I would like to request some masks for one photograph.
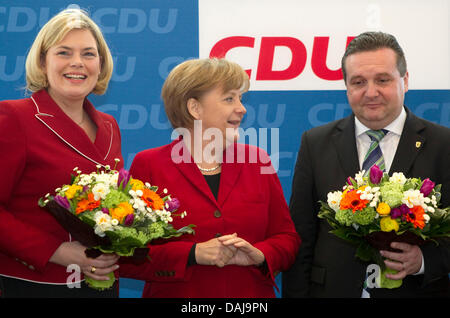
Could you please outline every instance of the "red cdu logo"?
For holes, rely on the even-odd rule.
[[[307,62],[307,49],[303,42],[296,38],[292,37],[262,37],[260,47],[255,80],[262,81],[289,80],[298,77],[303,71]],[[343,76],[340,68],[335,70],[329,69],[326,64],[330,37],[316,36],[314,38],[311,55],[311,67],[313,72],[318,78],[329,81],[343,80]],[[231,49],[240,47],[255,48],[255,37],[243,36],[231,36],[218,41],[212,48],[210,52],[210,57],[224,58]],[[292,57],[288,67],[282,70],[274,70],[273,66],[275,51],[276,47],[285,47],[290,50]],[[347,36],[346,47],[350,43],[354,36]],[[252,70],[249,69],[245,70],[251,79]]]

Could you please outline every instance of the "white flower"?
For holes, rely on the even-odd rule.
[[[92,192],[94,195],[94,200],[106,199],[107,194],[109,194],[110,190],[109,186],[103,183],[98,183],[93,187]]]
[[[409,208],[413,208],[415,206],[420,206],[425,207],[423,194],[418,190],[408,190],[403,193],[403,196],[402,203],[406,204]]]
[[[90,175],[82,174],[81,176],[80,174],[80,179],[78,183],[80,186],[84,186],[88,185],[92,183],[92,176]]]
[[[360,197],[362,200],[366,200],[370,201],[374,198],[374,194],[372,192],[372,188],[370,186],[366,186],[363,190],[357,190],[357,193],[360,194],[361,194]]]
[[[130,200],[130,204],[134,207],[133,208],[137,210],[141,213],[145,214],[146,212],[146,203],[142,200],[138,198],[135,198]]]
[[[338,211],[340,207],[340,203],[342,198],[342,192],[340,191],[334,191],[336,192],[332,192],[328,193],[327,198],[327,202],[330,207],[335,211],[337,212]]]
[[[434,195],[432,195],[431,202],[434,207],[437,208],[437,203],[436,196]]]
[[[389,179],[390,182],[398,183],[404,185],[407,180],[403,173],[399,172],[395,172]]]
[[[109,186],[113,186],[113,187],[117,186],[118,174],[116,173],[113,174],[109,173],[104,173],[103,171],[99,174],[93,174],[93,175],[95,178],[96,182],[103,183],[109,187]]]
[[[361,171],[355,175],[355,179],[357,183],[358,186],[362,186],[364,184],[364,180],[363,178],[365,170],[364,170],[362,171]]]
[[[109,215],[102,212],[103,211],[99,211],[94,215],[94,219],[96,223],[95,228],[95,233],[101,237],[105,236],[105,231],[112,230],[113,228],[112,219]]]

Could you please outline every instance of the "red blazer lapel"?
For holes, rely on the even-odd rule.
[[[167,148],[171,153],[167,157],[171,158],[172,163],[181,174],[192,183],[192,185],[197,191],[210,200],[217,206],[217,202],[208,185],[204,177],[199,170],[196,165],[189,151],[185,145],[181,137],[172,142],[170,147]],[[220,197],[220,189],[219,191],[219,199]],[[222,180],[221,185],[222,187]]]
[[[97,128],[96,138],[94,144],[94,151],[99,155],[102,160],[106,160],[106,159],[110,153],[114,136],[113,137],[114,130],[113,123],[109,120],[101,116],[101,113],[96,110],[89,100],[85,99],[84,108],[91,118],[96,124]]]
[[[35,117],[40,121],[65,144],[84,157],[97,164],[103,165],[102,162],[107,156],[111,148],[113,135],[113,127],[111,122],[103,120],[99,112],[97,112],[91,103],[86,99],[84,105],[85,109],[91,118],[96,124],[98,128],[95,143],[93,143],[82,129],[62,111],[45,90],[42,90],[33,94],[31,98],[36,107],[36,112]]]
[[[243,147],[239,144],[235,143],[228,148],[228,149],[224,151],[223,160],[222,170],[220,180],[219,194],[218,197],[219,205],[222,206],[225,202],[233,189],[239,177],[242,168],[244,163],[241,163],[237,158],[247,158],[245,152],[245,147]],[[232,152],[228,151],[232,149]]]

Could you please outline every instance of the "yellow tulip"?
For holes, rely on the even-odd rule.
[[[84,189],[82,188],[84,187],[74,184],[73,184],[65,191],[65,195],[67,199],[71,199],[76,195],[77,191]]]
[[[389,232],[393,230],[396,232],[399,230],[399,225],[397,221],[388,216],[385,216],[387,217],[383,217],[380,221],[380,224],[381,230],[385,232]]]

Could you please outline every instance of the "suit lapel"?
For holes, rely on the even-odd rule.
[[[344,171],[347,176],[353,176],[356,172],[360,170],[359,165],[358,156],[356,147],[356,143],[354,121],[354,114],[345,118],[337,124],[336,129],[332,136],[332,140],[337,154],[338,159]]]
[[[389,174],[391,174],[394,172],[403,172],[404,174],[408,174],[418,154],[421,150],[426,142],[426,138],[422,135],[420,133],[425,127],[422,122],[419,121],[417,117],[413,114],[405,107],[407,112],[407,116],[400,140],[397,148]]]
[[[107,157],[112,144],[113,133],[112,135],[113,125],[108,121],[104,121],[89,101],[86,99],[83,107],[97,126],[97,133],[95,143],[92,142],[83,130],[64,113],[48,94],[44,89],[32,95],[31,98],[36,107],[36,112],[35,117],[41,122],[67,146],[71,148],[79,154],[89,160],[97,164],[103,165],[102,163]]]

